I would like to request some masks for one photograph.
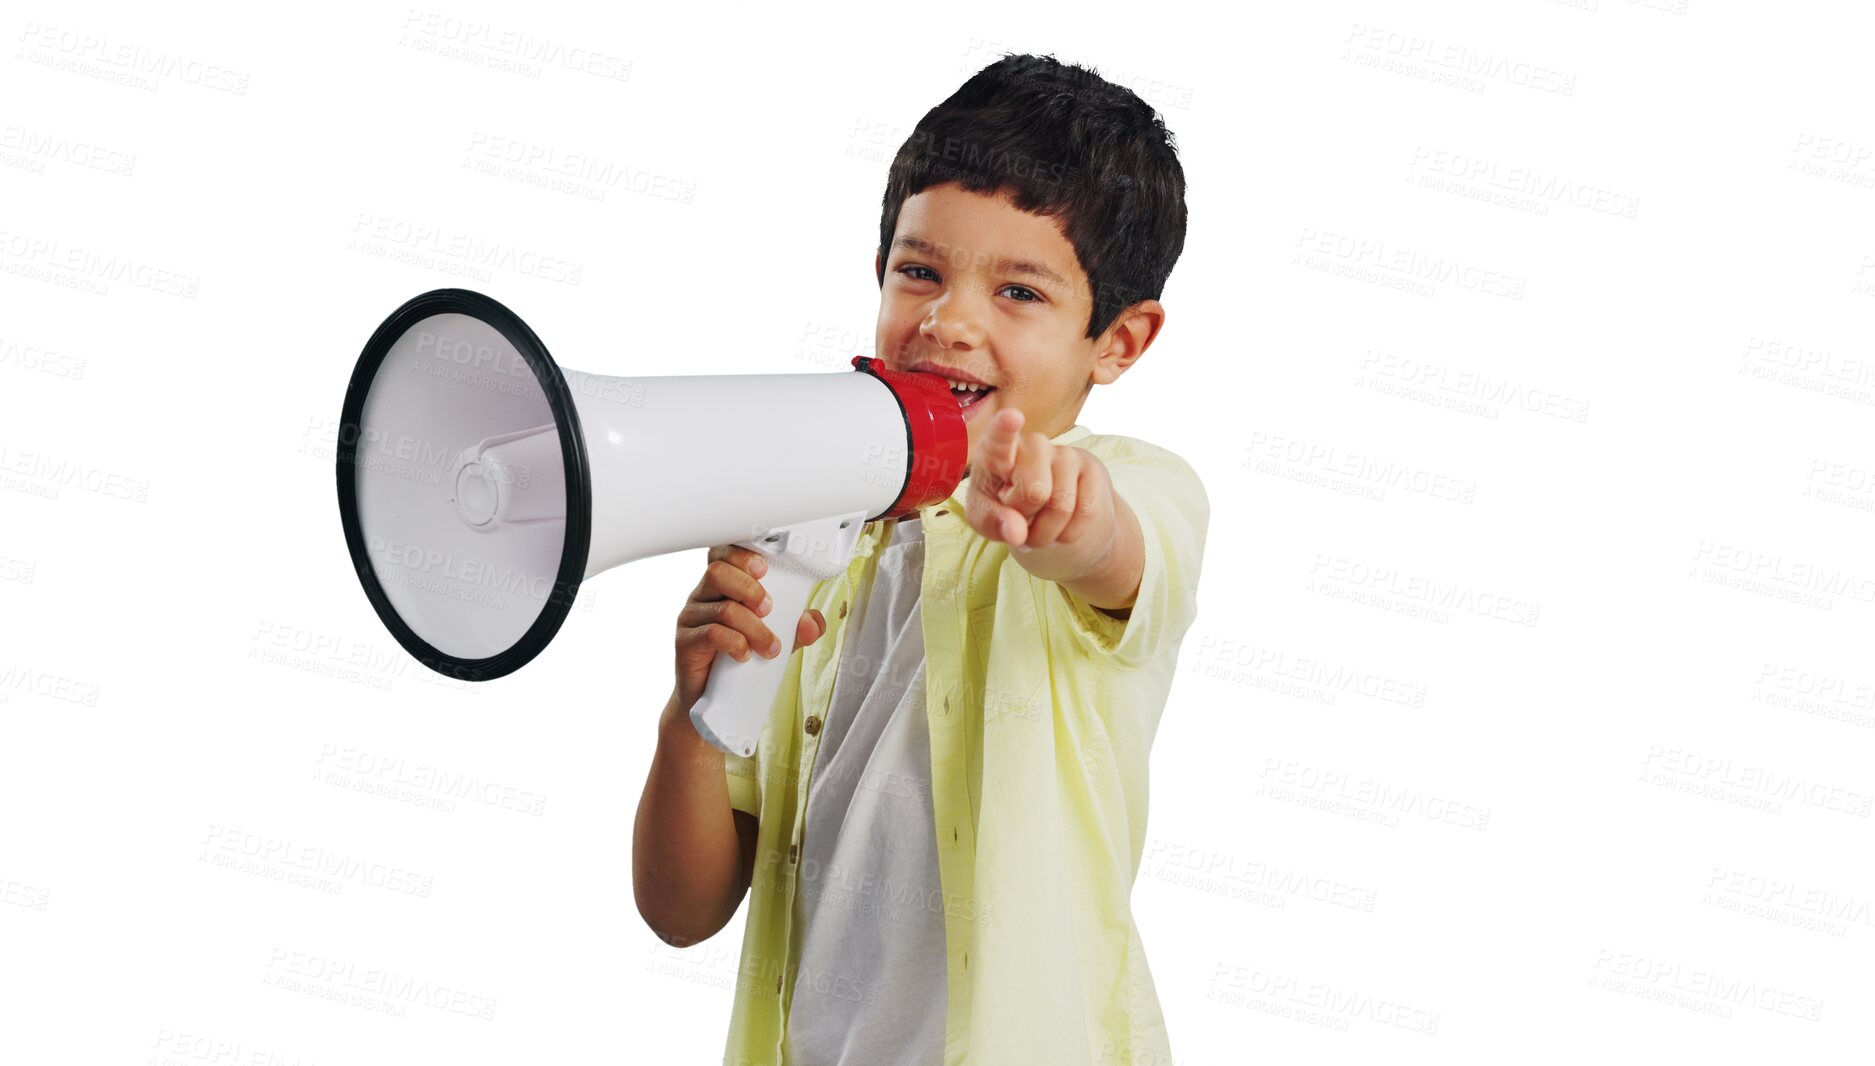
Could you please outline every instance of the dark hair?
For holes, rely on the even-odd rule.
[[[1006,54],[971,77],[951,96],[925,114],[895,156],[888,175],[881,219],[879,285],[904,200],[932,186],[956,181],[968,191],[994,194],[1007,189],[1019,210],[1058,218],[1090,283],[1093,304],[1086,336],[1097,337],[1132,303],[1158,297],[1182,249],[1186,227],[1185,182],[1174,139],[1154,109],[1128,89],[1105,80],[1092,70],[1045,56]]]

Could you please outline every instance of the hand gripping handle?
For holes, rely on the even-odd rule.
[[[776,530],[736,544],[763,554],[769,566],[760,582],[775,602],[766,620],[782,644],[783,653],[770,660],[752,649],[747,661],[739,661],[726,652],[717,652],[703,691],[689,713],[697,733],[718,750],[745,757],[752,754],[770,714],[791,657],[799,620],[816,585],[822,580],[846,573],[867,513],[855,512]]]

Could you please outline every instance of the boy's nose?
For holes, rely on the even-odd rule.
[[[921,327],[921,332],[940,347],[948,350],[978,348],[982,343],[983,331],[979,320],[975,314],[953,302],[948,302],[943,306],[934,306],[928,313]]]

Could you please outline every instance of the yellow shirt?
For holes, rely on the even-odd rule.
[[[1126,621],[1103,614],[1059,585],[1030,576],[1003,545],[978,535],[964,518],[965,480],[949,500],[920,510],[926,544],[921,590],[932,793],[947,940],[946,1066],[1171,1063],[1168,1036],[1129,901],[1146,836],[1149,752],[1176,669],[1177,649],[1196,614],[1196,590],[1209,515],[1208,498],[1194,470],[1179,456],[1136,438],[1095,434],[1076,424],[1051,442],[1084,448],[1100,459],[1141,524],[1146,560],[1136,603]],[[794,654],[754,757],[725,756],[731,807],[759,816],[760,829],[725,1063],[729,1066],[780,1066],[781,1039],[793,990],[792,907],[802,829],[821,723],[831,701],[848,612],[892,526],[883,520],[866,524],[846,575],[819,582],[809,602],[829,623],[821,639]]]

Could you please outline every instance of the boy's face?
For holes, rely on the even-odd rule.
[[[903,202],[891,247],[886,250],[875,350],[889,370],[924,370],[993,387],[976,395],[952,391],[970,404],[963,411],[972,456],[994,411],[1010,406],[1024,413],[1023,431],[1054,437],[1074,425],[1090,383],[1107,384],[1118,378],[1147,347],[1164,319],[1158,300],[1142,300],[1125,311],[1098,339],[1084,336],[1093,306],[1090,285],[1072,245],[1053,219],[1020,211],[1006,193],[982,194],[948,183],[928,188]]]

